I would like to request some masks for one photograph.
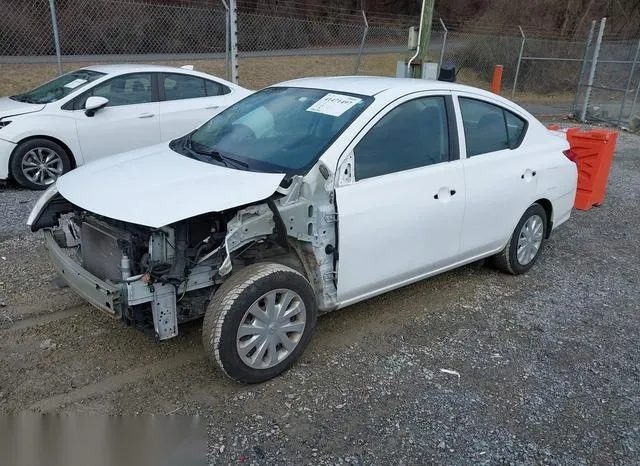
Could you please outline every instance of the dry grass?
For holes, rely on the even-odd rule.
[[[350,75],[354,73],[355,56],[317,56],[262,58],[242,58],[239,62],[239,80],[242,85],[254,89],[258,89],[280,81],[302,77],[315,76]],[[1,64],[0,69],[0,95],[8,95],[28,90],[47,80],[55,77],[57,73],[55,64]],[[403,58],[403,54],[382,54],[363,57],[360,68],[360,74],[395,76],[396,61]],[[193,61],[160,61],[152,63],[176,66],[193,63],[195,69],[219,76],[224,76],[224,60],[197,60]],[[63,70],[67,72],[91,64],[86,62],[64,63]]]
[[[249,88],[258,89],[284,80],[310,76],[352,75],[355,70],[355,57],[351,55],[342,56],[300,56],[269,58],[242,58],[239,62],[239,83]],[[0,69],[0,96],[26,91],[57,75],[56,66],[52,64],[1,64]],[[406,58],[405,54],[391,54],[366,55],[362,57],[359,74],[364,75],[395,76],[396,65],[397,61]],[[196,60],[194,61],[160,61],[152,63],[176,66],[193,63],[195,69],[219,76],[224,76],[224,60]],[[536,103],[572,101],[573,95],[568,93],[547,95],[518,92],[516,96],[518,101],[524,101]],[[473,70],[463,68],[458,75],[458,82],[489,90],[490,86],[489,82],[480,78]],[[91,63],[65,63],[63,68],[65,72],[92,64]],[[501,94],[510,98],[510,90],[506,87]]]

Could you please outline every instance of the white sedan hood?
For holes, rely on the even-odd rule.
[[[43,109],[45,105],[43,104],[34,104],[16,101],[7,97],[0,97],[0,118],[39,111]]]
[[[233,169],[198,161],[179,154],[170,149],[167,143],[152,146],[104,158],[77,168],[59,178],[56,183],[59,193],[72,203],[88,211],[110,218],[156,228],[208,212],[217,212],[264,199],[274,193],[285,174],[261,173]]]

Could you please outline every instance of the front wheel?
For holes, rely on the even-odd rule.
[[[309,342],[316,324],[316,309],[314,292],[306,278],[291,268],[276,263],[261,263],[250,265],[229,277],[215,293],[205,315],[203,326],[203,342],[206,353],[230,378],[243,383],[260,383],[275,377],[290,367],[300,356]]]
[[[57,178],[67,172],[71,169],[71,161],[70,154],[62,147],[58,144],[50,140],[41,138],[27,140],[17,145],[11,158],[10,167],[12,175],[16,182],[25,188],[37,190],[43,190],[56,181]]]
[[[502,271],[515,275],[521,274],[527,272],[534,264],[537,260],[539,256],[543,246],[548,221],[546,212],[540,204],[534,203],[525,212],[518,223],[509,241],[503,250],[493,257],[493,263]]]

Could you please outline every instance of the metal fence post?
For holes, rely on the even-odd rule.
[[[636,87],[636,90],[634,98],[631,109],[631,112],[632,116],[635,109],[636,103],[638,99],[640,92],[640,81]]]
[[[55,47],[58,73],[60,75],[63,73],[62,66],[60,45],[59,38],[59,34],[57,20],[55,0],[49,0],[49,4],[51,16]]]
[[[222,3],[226,10],[225,15],[225,77],[228,81],[230,79],[229,60],[229,28],[230,21],[229,20],[229,6],[225,0],[221,0]]]
[[[355,70],[354,74],[356,75],[358,74],[361,58],[363,51],[364,46],[368,32],[369,28],[368,21],[364,10],[362,10],[362,14],[364,21],[365,26],[364,27],[363,34],[360,45],[359,51],[356,62],[355,66]]]
[[[511,100],[513,100],[515,96],[516,89],[520,68],[524,50],[525,43],[526,41],[526,37],[523,30],[520,25],[518,27],[520,31],[522,38],[518,59],[514,79],[511,96]]]
[[[579,75],[574,99],[574,103],[573,103],[571,112],[574,116],[577,110],[580,90],[582,85],[583,78],[586,70],[586,66],[588,59],[588,55],[589,49],[593,40],[593,36],[595,31],[596,20],[593,20],[590,28],[585,48],[585,50]]]
[[[593,56],[593,59],[589,75],[585,97],[581,114],[580,119],[581,122],[585,122],[586,118],[586,114],[589,102],[591,95],[599,54],[604,32],[605,27],[606,23],[606,17],[603,17],[601,21]]]
[[[237,5],[236,0],[229,0],[229,24],[230,54],[231,76],[231,82],[238,84],[238,57],[237,34]]]
[[[443,39],[442,43],[440,56],[438,69],[440,70],[442,66],[445,51],[448,32],[448,30],[445,25],[442,19],[443,18],[439,18],[439,21],[444,31]]]
[[[640,55],[640,39],[638,43],[629,75],[622,102],[620,110],[618,117],[618,126],[620,126],[622,115],[626,101],[630,86],[631,86],[636,64]],[[634,100],[634,106],[635,104],[635,98]],[[633,105],[632,110],[633,112]],[[637,97],[637,91],[636,94]]]

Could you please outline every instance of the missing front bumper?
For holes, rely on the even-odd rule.
[[[119,288],[96,277],[84,269],[70,257],[65,252],[58,244],[55,239],[51,230],[47,229],[44,232],[45,242],[51,258],[52,264],[56,270],[69,286],[72,289],[79,295],[95,307],[105,312],[113,317],[118,318],[122,317],[123,305]]]

